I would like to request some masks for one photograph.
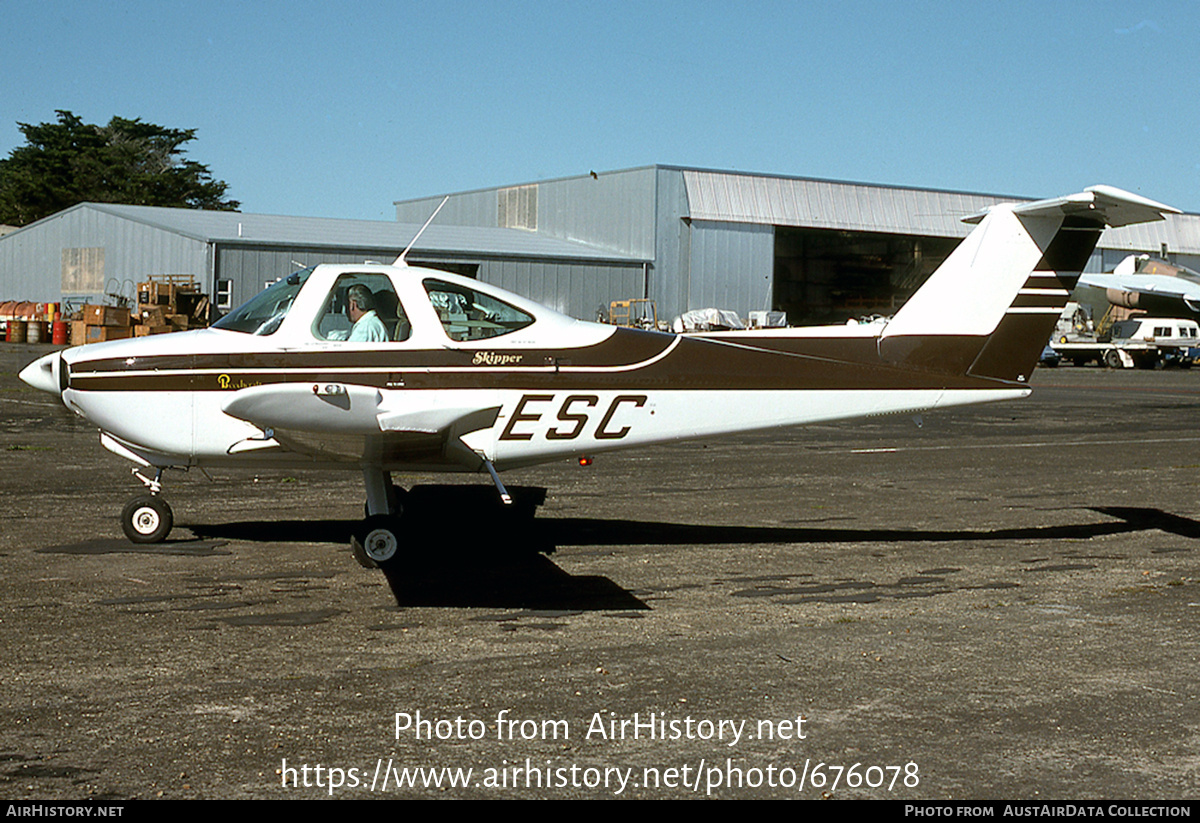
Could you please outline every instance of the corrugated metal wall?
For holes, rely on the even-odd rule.
[[[132,298],[136,283],[153,274],[190,274],[205,283],[209,266],[207,244],[203,241],[119,218],[79,205],[4,237],[0,245],[0,299],[40,301],[64,301],[76,305],[96,300],[105,292],[118,292]],[[99,290],[68,294],[62,294],[63,249],[103,249],[103,284]]]
[[[670,308],[680,304],[679,280],[671,275],[678,269],[680,241],[684,226],[679,219],[687,207],[680,173],[653,167],[537,182],[537,234],[582,243],[605,250],[652,260],[649,274],[652,296]],[[592,319],[613,300],[645,297],[647,274],[640,265],[558,263],[513,260],[480,261],[479,279],[494,283],[581,319]],[[497,188],[452,195],[436,221],[448,225],[498,226],[498,198],[506,188]],[[422,223],[441,201],[441,196],[396,204],[397,221]],[[663,180],[673,200],[673,214],[663,216],[659,205]],[[670,260],[666,277],[658,277],[656,257],[665,248]],[[673,292],[653,294],[655,282],[661,290]]]
[[[481,281],[494,284],[536,301],[567,315],[584,320],[595,320],[599,311],[607,312],[609,302],[616,299],[641,296],[643,271],[640,267],[504,260],[482,261],[478,276]]]
[[[656,255],[649,279],[649,297],[655,299],[660,316],[668,321],[688,309],[688,275],[690,271],[690,227],[683,218],[689,214],[687,195],[682,174],[678,169],[658,168],[657,173],[657,196],[655,226],[656,234]]]
[[[653,260],[660,230],[656,189],[662,174],[656,166],[625,171],[547,181],[537,183],[537,234],[586,244],[605,250]],[[576,318],[591,320],[607,309],[610,301],[644,296],[646,276],[642,265],[600,264],[524,260],[480,259],[479,279],[506,288]],[[496,227],[498,222],[498,200],[505,187],[452,195],[436,219],[439,224]],[[424,222],[442,200],[441,196],[396,204],[397,221],[412,223]],[[680,182],[678,192],[682,205],[686,203]],[[673,227],[677,247],[680,226]]]
[[[691,222],[686,300],[686,309],[714,308],[731,309],[745,317],[750,310],[771,310],[774,260],[774,227],[768,226],[698,221]],[[681,313],[681,309],[670,311],[671,316]]]
[[[997,202],[1011,202],[1021,198],[868,185],[864,184],[689,169],[682,171],[687,187],[691,217],[705,220],[847,230],[879,231],[924,236],[962,237],[971,229],[959,220]]]
[[[619,253],[649,258],[655,254],[655,232],[657,167],[647,167],[624,171],[532,183],[537,189],[537,232],[546,236],[583,243]],[[438,224],[496,227],[498,223],[498,199],[510,186],[451,195],[437,219]],[[441,196],[396,204],[396,221],[419,224],[424,222],[441,201]]]
[[[1170,256],[1179,255],[1200,255],[1200,215],[1183,214],[1179,215],[1168,215],[1166,220],[1128,226],[1106,230],[1101,238],[1100,247],[1107,249],[1147,252],[1159,256],[1162,245],[1166,245]]]
[[[651,167],[626,171],[552,181],[539,184],[539,232],[562,239],[580,242],[640,257],[651,258],[655,256],[656,169]]]
[[[436,219],[437,224],[442,225],[497,227],[497,188],[451,195],[449,200],[439,213]],[[425,223],[442,202],[443,196],[439,196],[404,202],[395,204],[397,222],[412,224],[419,226]]]

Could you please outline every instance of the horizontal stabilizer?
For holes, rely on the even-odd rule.
[[[1087,188],[1080,193],[1011,206],[1012,213],[1027,217],[1049,217],[1088,216],[1102,221],[1110,227],[1116,227],[1165,219],[1167,214],[1180,214],[1180,210],[1111,186],[1098,185]],[[980,223],[990,209],[962,219],[968,223]]]

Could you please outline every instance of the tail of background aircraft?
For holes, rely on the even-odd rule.
[[[1022,204],[1003,204],[965,220],[979,224],[881,331],[879,352],[886,360],[936,371],[1013,381],[1027,380],[1104,228],[1158,220],[1178,210],[1112,187],[1094,186],[1079,194]]]

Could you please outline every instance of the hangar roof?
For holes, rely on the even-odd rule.
[[[699,220],[898,233],[903,234],[964,237],[971,228],[960,219],[1001,202],[1022,202],[1032,198],[885,186],[857,183],[715,171],[684,168],[683,172],[691,219]],[[1200,255],[1200,214],[1168,215],[1167,220],[1107,230],[1098,245],[1108,249],[1157,250],[1165,243],[1170,252]]]
[[[962,217],[977,213],[987,206],[1022,199],[1002,196],[881,186],[868,184],[691,169],[682,169],[691,219],[861,231],[885,231],[906,234],[946,236],[965,236],[972,227],[961,222]]]
[[[419,225],[385,221],[300,217],[101,203],[81,203],[72,209],[91,209],[206,242],[246,245],[298,245],[396,251],[405,248],[420,229]],[[641,264],[642,259],[577,242],[558,239],[516,229],[470,227],[439,225],[435,223],[428,227],[412,251],[426,255],[440,253],[489,257],[529,257]]]

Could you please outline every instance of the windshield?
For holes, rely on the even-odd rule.
[[[215,323],[212,327],[258,335],[270,335],[276,331],[289,310],[296,296],[314,269],[310,268],[296,272],[278,281]]]
[[[1112,327],[1111,336],[1114,339],[1122,339],[1131,337],[1137,331],[1140,326],[1140,321],[1132,320],[1127,320],[1114,323]]]

